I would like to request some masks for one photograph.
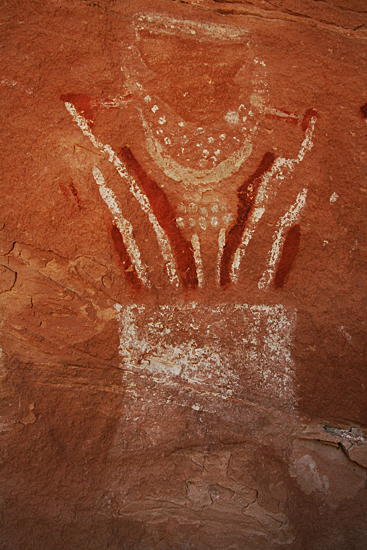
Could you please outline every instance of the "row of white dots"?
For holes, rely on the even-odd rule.
[[[166,124],[167,120],[165,116],[161,116],[158,120],[158,124],[162,125]],[[158,105],[155,104],[151,109],[151,111],[155,114],[159,109]],[[220,141],[224,141],[227,137],[225,133],[221,133],[219,137]],[[201,134],[205,132],[205,129],[202,127],[198,127],[197,130],[198,133]],[[212,136],[208,137],[208,143],[212,143],[216,140]],[[185,121],[181,121],[177,124],[181,127],[185,127]],[[160,128],[158,131],[157,129],[157,134],[161,134],[163,132]],[[233,137],[234,140],[239,141],[240,141],[237,137]],[[145,101],[148,97],[150,102],[151,99],[150,96],[146,96]],[[243,117],[243,121],[245,122],[247,118],[248,117]],[[250,110],[249,114],[252,115],[252,113]],[[201,144],[197,144],[197,146],[201,146]],[[186,138],[186,136],[182,137]]]
[[[217,213],[220,209],[224,211],[226,211],[226,206],[221,204],[215,203],[207,207],[201,207],[199,208],[196,203],[192,202],[187,205],[187,207],[184,203],[180,203],[179,207],[179,211],[183,213],[195,214],[199,211],[202,216],[208,216],[208,209],[210,209],[212,213]]]
[[[191,228],[195,227],[197,222],[201,230],[206,230],[209,222],[212,227],[218,227],[219,223],[218,217],[214,216],[209,219],[200,216],[198,220],[196,220],[193,218],[188,218],[188,226]],[[182,217],[178,217],[176,221],[178,227],[183,228],[186,226],[185,221]],[[222,218],[226,225],[230,222],[233,217],[231,213],[225,214]]]

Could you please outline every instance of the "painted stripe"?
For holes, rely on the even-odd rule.
[[[285,231],[295,223],[298,219],[301,211],[304,207],[306,203],[307,193],[308,192],[305,187],[297,196],[296,201],[280,219],[277,224],[277,228],[274,234],[272,247],[269,256],[268,266],[263,273],[261,278],[258,283],[258,289],[267,289],[272,279],[280,253],[283,244],[285,239]]]
[[[165,263],[168,276],[171,284],[177,287],[179,286],[179,279],[177,275],[175,261],[169,241],[166,235],[160,226],[151,208],[149,201],[140,189],[135,179],[129,173],[124,165],[110,145],[104,144],[96,139],[85,118],[78,113],[73,104],[64,101],[66,108],[83,133],[91,142],[114,166],[121,178],[125,180],[129,185],[129,190],[139,203],[142,209],[148,216],[148,218],[154,229],[161,252]]]
[[[243,238],[248,225],[256,211],[256,204],[258,200],[260,189],[266,175],[270,173],[271,168],[274,164],[275,158],[274,154],[267,152],[263,157],[258,167],[239,188],[237,192],[238,198],[237,214],[236,221],[229,231],[226,240],[221,261],[220,274],[220,286],[227,286],[231,281],[231,267],[233,264],[233,257],[239,247],[243,242]]]
[[[218,254],[216,270],[217,283],[220,285],[220,277],[221,265],[226,238],[226,235],[225,228],[221,228],[218,237]]]
[[[201,255],[200,242],[199,238],[197,234],[193,234],[191,240],[191,245],[192,243],[194,257],[199,288],[202,288],[204,285],[204,276],[202,259]]]
[[[106,186],[104,178],[101,172],[97,167],[93,167],[93,176],[99,188],[99,192],[102,198],[108,207],[114,219],[116,226],[120,232],[125,246],[134,267],[140,279],[147,288],[151,287],[145,267],[142,263],[139,249],[134,238],[132,225],[129,221],[125,219],[122,213],[121,208],[114,193],[110,188]]]
[[[178,275],[183,286],[187,288],[193,289],[197,287],[198,283],[193,250],[191,244],[186,240],[176,222],[176,213],[169,202],[165,192],[144,170],[138,162],[131,151],[128,147],[123,147],[118,155],[125,163],[131,175],[136,178],[145,195],[149,201],[153,212],[156,217],[158,222],[168,238],[176,261],[176,266]]]
[[[312,140],[315,126],[317,119],[317,112],[308,109],[302,123],[302,128],[305,128],[305,136],[303,140],[297,157],[293,159],[280,158],[276,159],[270,170],[264,174],[255,201],[253,211],[247,223],[242,239],[241,243],[235,252],[231,270],[231,279],[235,284],[238,280],[240,264],[245,254],[248,245],[256,229],[258,224],[264,213],[269,199],[275,197],[280,186],[285,177],[294,170],[296,166],[302,162],[307,152],[311,150],[313,146]]]

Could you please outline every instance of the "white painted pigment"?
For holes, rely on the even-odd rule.
[[[294,367],[290,351],[296,318],[296,312],[281,305],[270,306],[241,304],[210,307],[193,302],[188,304],[157,306],[153,310],[143,305],[115,306],[120,324],[120,345],[121,369],[138,374],[166,387],[184,387],[195,392],[210,394],[225,399],[246,393],[246,385],[265,395],[276,398],[288,405],[293,405],[293,391],[292,372]]]

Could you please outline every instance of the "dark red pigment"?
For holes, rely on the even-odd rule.
[[[69,197],[70,195],[69,189],[74,197],[75,197],[77,204],[77,205],[80,210],[84,208],[82,201],[80,197],[77,189],[72,181],[67,182],[69,183],[65,183],[59,182],[59,187],[65,197]]]
[[[293,263],[299,252],[300,246],[301,232],[300,225],[298,224],[288,230],[285,239],[281,257],[274,278],[275,289],[282,288],[288,279]]]
[[[367,119],[367,103],[363,105],[360,107],[361,113],[362,111],[363,118]]]
[[[124,243],[122,236],[118,228],[113,223],[111,230],[111,235],[114,247],[119,256],[123,269],[126,279],[131,286],[135,290],[141,290],[142,286],[142,283],[138,276]]]
[[[60,189],[65,197],[68,197],[69,196],[69,192],[67,188],[64,183],[59,182],[59,184],[58,184]]]
[[[259,186],[265,173],[269,171],[276,157],[273,153],[267,152],[263,157],[257,169],[239,188],[237,192],[239,202],[237,208],[237,216],[234,224],[228,233],[222,256],[220,268],[220,285],[224,287],[228,285],[231,281],[230,276],[230,270],[233,256],[235,252],[240,244],[247,220],[252,210]]]
[[[90,97],[84,94],[75,94],[69,93],[67,94],[62,94],[60,97],[61,100],[65,102],[72,103],[76,109],[78,113],[84,117],[92,128],[95,118],[95,110],[92,106]]]
[[[303,131],[305,131],[308,129],[311,118],[316,117],[318,116],[318,112],[313,109],[308,109],[305,114],[301,125]]]
[[[70,189],[72,193],[75,198],[79,209],[83,209],[83,205],[78,192],[73,182],[71,181],[70,180],[69,185]]]
[[[194,289],[198,287],[198,282],[193,251],[191,244],[186,241],[176,224],[175,217],[175,213],[164,192],[153,179],[151,179],[140,165],[128,147],[123,147],[120,153],[120,157],[126,164],[129,170],[139,182],[150,203],[152,210],[160,225],[167,235],[173,250],[181,283],[186,289]]]

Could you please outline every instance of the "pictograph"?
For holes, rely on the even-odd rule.
[[[66,107],[79,127],[97,149],[113,163],[118,174],[138,202],[153,226],[170,281],[173,286],[192,289],[206,286],[206,268],[202,260],[203,235],[209,232],[212,245],[217,248],[216,269],[217,284],[222,287],[238,281],[239,271],[249,243],[267,207],[278,193],[284,180],[293,172],[312,148],[317,112],[310,108],[303,116],[269,106],[265,62],[254,57],[251,92],[246,102],[229,107],[223,117],[206,124],[185,118],[150,90],[153,70],[148,55],[151,40],[179,38],[185,43],[193,42],[204,50],[213,43],[225,47],[248,48],[248,32],[234,27],[174,19],[160,14],[137,15],[133,23],[136,42],[127,51],[124,61],[128,77],[124,95],[114,99],[101,101],[85,99],[78,95],[66,94],[62,96]],[[93,132],[93,110],[100,108],[117,108],[133,102],[145,136],[145,147],[151,160],[181,192],[182,200],[177,204],[171,203],[163,186],[152,178],[138,161],[131,149],[122,143],[120,151],[114,151],[108,144],[100,142]],[[252,141],[258,132],[263,118],[274,118],[301,126],[303,133],[297,156],[290,158],[277,157],[272,151],[265,151],[256,168],[235,191],[236,197],[224,197],[223,190],[224,183],[243,166],[252,154]],[[103,198],[108,205],[116,226],[115,236],[126,262],[134,267],[128,273],[129,282],[136,288],[149,287],[149,280],[138,249],[133,240],[131,227],[99,170],[95,168],[93,175]],[[288,229],[296,223],[307,197],[307,189],[303,188],[289,211],[280,218],[269,260],[268,269],[259,282],[259,288],[265,288],[272,279]],[[242,68],[235,67],[238,71],[232,77],[236,79]],[[148,46],[140,45],[144,40],[148,41]],[[185,91],[183,99],[191,92]]]
[[[248,31],[234,26],[177,19],[160,13],[136,14],[132,22],[130,45],[124,47],[122,69],[126,76],[124,89],[120,96],[110,99],[95,99],[71,93],[61,95],[67,110],[83,134],[114,167],[121,184],[135,199],[151,224],[165,267],[169,283],[178,292],[200,289],[204,292],[210,282],[223,290],[238,283],[247,250],[265,212],[281,196],[282,186],[312,150],[318,113],[311,107],[302,114],[272,106],[268,89],[266,62],[254,55]],[[135,372],[149,372],[157,382],[171,386],[179,376],[196,391],[198,384],[207,385],[196,373],[216,371],[225,382],[216,391],[233,394],[239,375],[232,372],[234,364],[240,365],[234,353],[220,343],[221,336],[214,331],[205,347],[196,332],[185,329],[186,342],[162,339],[161,325],[164,319],[183,326],[182,314],[191,327],[196,314],[203,328],[207,316],[215,323],[235,316],[238,322],[233,334],[239,353],[254,373],[257,363],[257,379],[261,385],[267,377],[272,391],[290,402],[292,361],[288,350],[297,313],[280,305],[271,307],[264,304],[250,308],[245,304],[215,309],[193,303],[182,308],[168,305],[150,314],[144,308],[116,306],[121,324],[121,358]],[[293,204],[288,205],[276,224],[265,270],[258,281],[258,288],[264,292],[273,284],[276,289],[283,287],[299,249],[301,232],[300,217],[307,200],[307,187],[301,186]],[[111,237],[122,261],[127,282],[136,291],[152,287],[149,272],[135,238],[133,222],[121,206],[117,195],[110,187],[100,167],[94,166],[93,176],[102,199],[108,206],[114,225]],[[98,109],[124,109],[131,109],[143,140],[146,162],[141,162],[131,146],[122,138],[118,150],[99,138],[93,120]],[[268,118],[297,128],[295,140],[297,153],[289,158],[266,149],[255,159],[253,145]],[[145,339],[138,335],[138,324],[143,323],[150,328]],[[251,341],[241,336],[241,331],[257,333]],[[202,89],[198,89],[197,74],[201,75]],[[136,358],[136,350],[141,350],[140,359]],[[183,62],[176,62],[181,54]]]

